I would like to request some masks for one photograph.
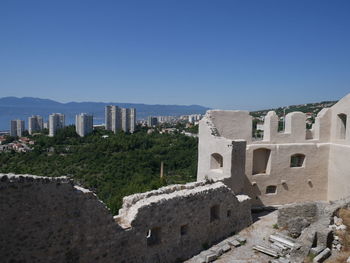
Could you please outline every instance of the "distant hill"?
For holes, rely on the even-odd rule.
[[[96,102],[77,102],[61,103],[53,100],[28,97],[19,98],[15,97],[4,97],[0,99],[0,130],[9,130],[9,123],[11,119],[22,119],[26,121],[26,128],[27,126],[27,121],[28,117],[34,114],[43,116],[46,122],[48,118],[48,115],[55,112],[66,114],[66,123],[70,124],[74,123],[75,115],[84,112],[89,113],[94,115],[94,124],[100,124],[104,123],[104,109],[106,105],[116,105],[122,107],[128,108],[132,107],[137,109],[137,119],[144,119],[151,115],[154,116],[164,116],[171,115],[175,116],[193,114],[204,114],[209,108],[198,105],[153,105],[130,103],[124,103],[112,102],[108,103]]]
[[[324,108],[332,107],[338,101],[322,101],[324,102],[311,103],[296,105],[292,105],[288,106],[269,109],[264,110],[252,111],[251,114],[252,116],[257,117],[266,115],[269,111],[275,111],[278,116],[282,116],[284,114],[284,110],[286,114],[291,112],[298,111],[306,113],[311,113],[315,116]]]

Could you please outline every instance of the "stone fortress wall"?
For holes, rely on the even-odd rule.
[[[89,190],[74,185],[72,181],[65,177],[54,178],[25,175],[0,174],[0,262],[103,262],[134,263],[180,262],[196,254],[205,248],[242,229],[251,224],[250,199],[247,195],[236,195],[222,182],[211,182],[205,181],[186,184],[169,186],[145,193],[132,195],[124,198],[122,210],[114,218],[105,205]]]
[[[265,116],[263,140],[258,141],[252,139],[252,118],[247,111],[230,111],[214,110],[208,111],[205,117],[200,121],[199,134],[199,148],[198,171],[197,179],[212,178],[223,181],[237,193],[247,194],[252,198],[254,206],[284,204],[298,202],[318,200],[336,200],[350,195],[350,173],[350,163],[348,159],[350,155],[350,130],[347,126],[350,114],[350,93],[332,107],[320,111],[311,130],[306,130],[306,117],[304,113],[298,112],[293,112],[286,115],[284,132],[278,132],[278,117],[275,112],[271,111]],[[245,153],[240,160],[233,158],[239,148],[230,146],[238,143],[242,145],[246,142]]]

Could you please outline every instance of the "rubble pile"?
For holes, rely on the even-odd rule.
[[[209,249],[201,252],[201,253],[196,256],[192,258],[193,262],[200,263],[206,263],[215,261],[216,259],[225,253],[235,248],[245,244],[246,243],[246,239],[240,236],[236,235],[221,242],[213,246]]]
[[[336,216],[334,216],[333,221],[334,223],[330,225],[329,226],[330,229],[335,233],[333,237],[334,237],[332,243],[332,250],[340,251],[342,249],[341,238],[337,233],[343,233],[345,232],[347,228],[346,225],[343,224],[343,220],[340,218]]]

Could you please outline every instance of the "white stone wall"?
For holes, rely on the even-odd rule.
[[[199,165],[197,179],[202,180],[205,176],[213,177],[217,180],[221,180],[234,189],[241,189],[243,184],[243,191],[238,191],[248,194],[253,199],[254,205],[272,205],[317,200],[333,200],[350,195],[350,187],[346,187],[350,179],[350,163],[346,161],[350,153],[350,128],[345,126],[350,126],[350,94],[331,107],[320,111],[311,130],[306,129],[306,117],[304,113],[294,112],[286,115],[284,132],[278,132],[278,117],[275,112],[270,112],[265,116],[264,127],[264,136],[262,141],[252,140],[251,116],[246,112],[238,111],[208,111],[200,123],[199,130]],[[224,168],[221,174],[217,173],[215,177],[211,176],[213,172],[210,168],[210,155],[215,152],[221,153],[226,161],[231,160],[231,164],[224,163]],[[258,149],[266,149],[270,152],[268,164],[264,172],[253,174],[254,162],[259,166],[264,165],[264,155],[260,153],[254,161],[254,151]],[[232,149],[239,149],[239,147],[226,147],[233,142],[231,140],[243,139],[247,142],[246,150],[241,159],[234,155]],[[295,154],[302,154],[306,156],[302,167],[291,167],[291,157]],[[276,186],[276,193],[266,193],[267,186]],[[346,123],[339,118],[339,113],[347,116]],[[243,165],[244,170],[240,171]]]
[[[331,142],[329,158],[328,181],[328,199],[333,200],[349,196],[350,192],[350,164],[349,160],[350,154],[350,109],[350,93],[331,108],[331,118],[332,122],[331,129]],[[338,115],[341,114],[347,114],[347,125],[346,129],[345,138],[341,139],[339,135],[340,129],[340,121]]]
[[[307,143],[295,143],[293,144],[252,144],[247,146],[246,157],[246,175],[251,185],[245,189],[250,189],[249,194],[257,205],[261,204],[270,205],[285,204],[295,202],[318,200],[327,200],[327,178],[329,145],[325,144]],[[271,150],[270,158],[271,166],[270,170],[265,174],[252,175],[253,165],[253,150],[263,147]],[[290,167],[291,159],[291,155],[300,153],[305,154],[304,163],[302,167]],[[276,194],[266,194],[266,188],[271,185],[277,186]]]

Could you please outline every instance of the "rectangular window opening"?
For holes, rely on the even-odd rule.
[[[210,222],[212,222],[216,220],[219,220],[220,218],[220,207],[219,205],[215,205],[211,207],[210,212]]]
[[[276,194],[277,192],[277,186],[273,185],[268,186],[266,188],[266,192],[264,193],[269,194]]]
[[[161,243],[161,228],[159,227],[154,227],[156,228],[149,229],[146,236],[147,240],[147,246],[151,246],[156,245]]]
[[[183,224],[180,228],[180,232],[181,236],[187,235],[188,231],[188,224],[184,225]]]
[[[338,130],[339,128],[338,132],[339,136],[338,134],[339,139],[346,139],[347,117],[347,115],[342,113],[343,114],[338,114]]]

